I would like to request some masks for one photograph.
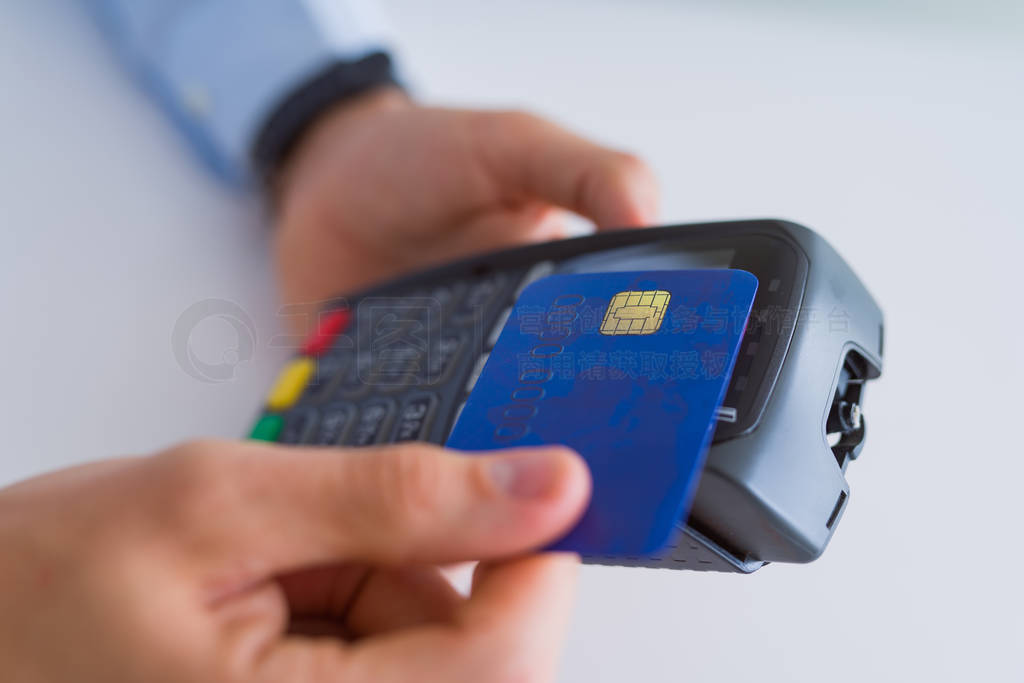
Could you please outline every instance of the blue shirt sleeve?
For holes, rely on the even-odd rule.
[[[120,54],[189,136],[202,156],[220,175],[240,183],[250,178],[249,153],[255,137],[275,106],[304,81],[338,61],[355,61],[386,48],[389,41],[387,27],[371,0],[99,0],[88,0]]]

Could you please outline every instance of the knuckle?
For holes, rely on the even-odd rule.
[[[516,109],[512,109],[501,112],[503,119],[510,125],[522,127],[532,126],[540,123],[541,119],[535,114],[526,110]]]
[[[416,528],[417,525],[437,517],[442,510],[441,502],[444,498],[445,476],[443,462],[437,455],[436,449],[420,444],[412,444],[392,449],[380,459],[378,489],[384,493],[385,505],[393,523],[397,526]]]
[[[541,119],[533,113],[524,110],[510,109],[493,112],[484,115],[483,121],[486,129],[507,134],[521,135],[523,131],[531,130],[541,124]]]
[[[538,662],[525,660],[506,656],[502,664],[494,668],[493,683],[551,683],[554,679],[553,672],[545,670],[544,666]]]
[[[650,170],[648,164],[637,155],[628,152],[616,151],[610,158],[608,166],[608,171],[615,176],[628,178],[639,176],[646,176],[650,174]]]
[[[557,669],[557,659],[545,656],[536,649],[538,644],[534,637],[518,625],[511,623],[506,616],[500,613],[477,613],[471,622],[457,622],[452,630],[447,633],[443,644],[448,650],[459,653],[465,671],[475,673],[473,680],[483,683],[553,683]]]
[[[487,658],[487,667],[488,674],[483,678],[489,683],[551,683],[554,679],[553,671],[541,661],[531,658],[523,657],[523,650],[494,652],[493,647]]]
[[[228,470],[231,462],[223,443],[211,440],[201,440],[182,444],[156,457],[155,470],[155,483],[162,494],[164,510],[174,510],[177,521],[185,523],[214,514],[232,494],[233,480]]]

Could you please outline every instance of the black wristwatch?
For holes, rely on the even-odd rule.
[[[255,174],[266,183],[270,183],[305,131],[324,110],[342,101],[381,87],[398,86],[391,58],[385,52],[375,52],[355,61],[340,61],[332,63],[296,88],[271,112],[254,140],[251,155]]]

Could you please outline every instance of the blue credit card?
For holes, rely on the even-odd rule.
[[[691,270],[554,275],[534,282],[521,293],[446,443],[451,448],[470,451],[553,444],[569,445],[587,460],[593,479],[593,498],[579,523],[550,549],[574,551],[584,555],[649,556],[662,548],[688,512],[757,289],[757,277],[740,270]]]

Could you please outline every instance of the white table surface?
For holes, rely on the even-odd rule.
[[[1021,256],[1024,245],[1024,26],[1013,3],[983,3],[988,15],[928,10],[917,23],[913,8],[857,10],[847,2],[811,14],[803,2],[781,14],[756,3],[720,3],[717,9],[672,2],[479,3],[388,1],[423,98],[457,104],[529,107],[650,159],[663,181],[665,222],[757,216],[783,216],[815,227],[840,250],[870,287],[887,314],[886,376],[867,391],[870,434],[863,457],[848,470],[853,500],[827,553],[811,566],[769,566],[751,577],[586,566],[562,675],[564,681],[898,681],[1023,681],[1024,591],[1021,586],[1022,457]],[[236,436],[245,432],[267,385],[287,354],[269,341],[281,331],[268,255],[268,234],[257,201],[222,188],[197,165],[181,137],[126,78],[74,1],[0,2],[0,298],[3,308],[0,483],[91,458],[153,450],[196,435]],[[256,350],[228,382],[201,382],[185,372],[172,351],[172,332],[183,311],[206,298],[234,302],[252,317]],[[237,354],[232,329],[223,319],[207,319],[192,334],[193,351],[209,363]]]

